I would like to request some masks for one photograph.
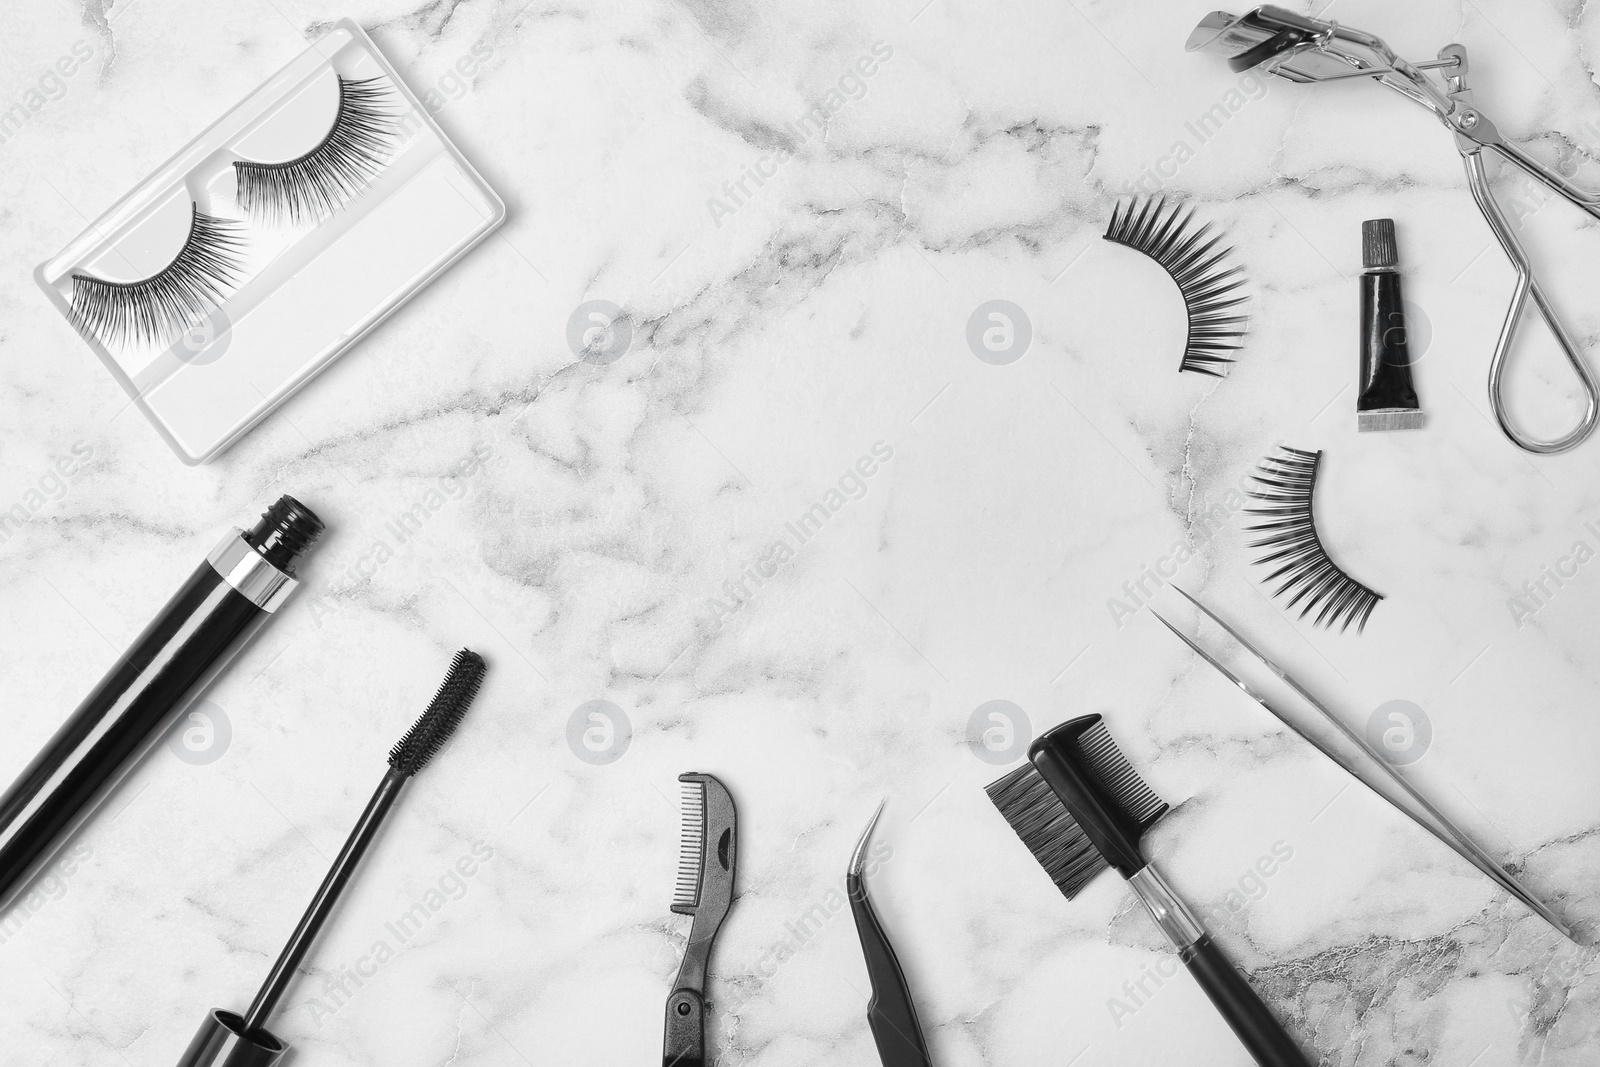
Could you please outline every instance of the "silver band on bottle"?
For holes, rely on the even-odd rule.
[[[1174,948],[1181,950],[1197,942],[1206,932],[1201,923],[1171,888],[1153,865],[1147,864],[1126,880],[1132,886]]]
[[[212,549],[206,560],[236,591],[267,612],[274,612],[298,584],[297,580],[284,572],[266,559],[246,541],[243,531],[236,528]]]

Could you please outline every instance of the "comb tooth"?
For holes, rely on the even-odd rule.
[[[682,799],[682,825],[680,843],[680,855],[676,888],[671,910],[681,914],[693,914],[699,903],[702,869],[704,854],[705,784],[700,782],[681,782],[680,786]]]
[[[1148,827],[1168,810],[1168,805],[1153,792],[1122,754],[1102,721],[1085,731],[1079,738],[1077,744],[1085,764],[1111,799],[1119,805],[1127,816],[1141,827]]]
[[[1024,765],[988,786],[985,791],[1007,822],[1067,899],[1075,897],[1085,884],[1108,865],[1054,791],[1031,764]]]

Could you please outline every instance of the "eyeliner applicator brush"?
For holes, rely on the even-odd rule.
[[[440,750],[461,721],[481,685],[487,665],[481,656],[464,648],[456,656],[445,679],[430,705],[389,753],[387,771],[244,1017],[222,1009],[212,1010],[176,1067],[267,1067],[280,1061],[288,1046],[264,1027],[295,977],[299,967],[408,780]]]

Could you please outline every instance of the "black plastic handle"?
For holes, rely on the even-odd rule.
[[[667,1001],[663,1067],[705,1067],[705,1021],[706,1007],[703,997],[693,989],[680,988],[673,992]]]
[[[852,908],[873,990],[868,1006],[868,1020],[883,1067],[931,1067],[925,1040],[910,992],[899,961],[868,897],[859,875],[851,874],[847,880]]]
[[[1208,933],[1180,952],[1180,956],[1207,995],[1260,1067],[1312,1067],[1308,1060],[1243,975],[1212,941]]]

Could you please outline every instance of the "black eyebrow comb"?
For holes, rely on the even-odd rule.
[[[705,1042],[706,1017],[711,1006],[706,997],[710,957],[715,937],[733,902],[737,849],[737,814],[730,792],[715,776],[694,772],[679,775],[682,790],[683,820],[677,888],[671,911],[694,917],[681,965],[667,1001],[663,1061],[664,1067],[708,1067]]]
[[[1029,747],[1029,763],[986,787],[990,799],[1069,901],[1106,866],[1114,867],[1128,881],[1199,984],[1260,1067],[1310,1067],[1309,1062],[1241,973],[1213,942],[1200,922],[1140,852],[1140,837],[1170,809],[1143,781],[1119,751],[1098,713],[1064,722],[1037,738]]]

